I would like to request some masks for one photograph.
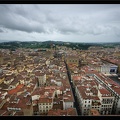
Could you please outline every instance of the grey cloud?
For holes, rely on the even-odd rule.
[[[0,33],[5,32],[1,29],[0,29]]]
[[[114,21],[120,21],[120,5],[21,5],[13,5],[9,4],[11,5],[0,5],[0,16],[0,25],[4,28],[9,29],[9,31],[14,31],[14,33],[17,31],[21,31],[25,32],[30,33],[30,34],[35,32],[37,33],[41,33],[47,37],[49,37],[46,35],[51,35],[57,33],[63,35],[69,36],[70,35],[84,35],[82,36],[89,35],[97,36],[104,35],[109,35],[107,34],[112,33],[115,35],[119,36],[119,33],[120,27],[119,23]]]
[[[82,19],[77,18],[76,22],[77,21],[76,23],[75,20],[75,19],[72,21],[67,20],[58,24],[57,28],[58,30],[59,31],[63,34],[75,34],[79,35],[77,34],[83,35],[90,34],[95,35],[99,35],[107,33],[108,29],[109,31],[111,30],[109,26],[108,28],[107,26],[103,24],[104,25],[96,24],[95,24],[89,21]],[[64,24],[64,26],[61,25]]]
[[[120,28],[115,26],[112,27],[114,28],[112,28],[114,32],[114,34],[118,37],[120,37]]]
[[[2,25],[3,27],[8,28],[13,30],[20,30],[20,31],[25,31],[25,32],[39,32],[40,33],[51,33],[55,31],[57,31],[63,34],[78,34],[78,33],[81,33],[81,34],[94,34],[94,35],[103,34],[106,31],[106,29],[104,29],[105,27],[103,28],[102,27],[100,28],[99,24],[96,26],[94,25],[94,22],[99,21],[99,19],[102,19],[100,21],[104,20],[105,21],[104,18],[101,17],[102,14],[105,18],[106,19],[106,15],[107,15],[108,11],[107,12],[105,11],[106,12],[106,15],[105,14],[103,15],[102,11],[101,13],[98,11],[98,13],[100,13],[100,14],[97,14],[97,12],[94,9],[103,10],[101,8],[100,5],[94,6],[94,5],[91,6],[91,5],[88,5],[88,7],[87,6],[85,11],[88,13],[89,11],[92,11],[93,12],[93,16],[90,16],[89,14],[86,15],[86,14],[84,15],[85,12],[83,11],[84,9],[83,9],[85,5],[81,6],[82,9],[80,9],[78,5],[73,7],[76,10],[77,9],[78,11],[82,11],[83,13],[80,13],[81,16],[80,17],[78,13],[75,13],[76,14],[76,16],[73,13],[70,18],[70,13],[67,14],[66,16],[64,13],[62,13],[63,11],[62,11],[62,8],[63,8],[63,10],[67,10],[68,11],[65,7],[65,6],[62,6],[62,8],[59,5],[57,5],[58,7],[59,8],[58,13],[55,10],[57,10],[57,7],[55,7],[53,6],[53,9],[51,9],[52,8],[52,6],[47,5],[47,8],[46,9],[44,8],[45,6],[43,5],[43,6],[39,6],[39,5],[2,5],[0,6],[0,9],[2,11],[0,14],[0,18],[2,19],[0,20],[0,25]],[[104,6],[104,9],[109,10],[110,9],[110,7],[105,8],[105,6],[103,5]],[[114,16],[118,17],[114,14],[113,17],[110,17],[115,19],[115,17]],[[68,6],[69,10],[72,11],[70,10],[70,6]],[[88,10],[88,8],[91,8],[90,10]],[[100,16],[100,18],[99,19],[97,18],[98,17]],[[94,9],[92,9],[92,7],[94,7]],[[93,10],[96,12],[94,13]],[[1,13],[3,12],[4,14]],[[96,17],[96,15],[98,16]],[[61,12],[60,12],[61,9]],[[66,14],[66,11],[65,11]],[[94,20],[97,19],[97,20]]]
[[[40,32],[45,32],[45,31],[42,24],[40,22],[32,20],[28,17],[28,19],[26,15],[26,14],[21,15],[21,14],[16,14],[18,13],[14,12],[16,10],[10,9],[9,9],[11,11],[8,11],[8,9],[10,7],[6,7],[6,5],[4,6],[1,5],[0,8],[0,10],[3,10],[4,14],[1,12],[0,15],[0,19],[1,17],[0,21],[0,25],[6,28],[8,28],[14,30],[18,30],[28,32],[38,32],[42,33]],[[21,7],[21,12],[22,13],[23,10],[22,9]],[[20,12],[20,8],[19,6],[19,10]],[[23,14],[24,13],[26,12],[23,12]],[[14,5],[13,6],[14,8]]]
[[[33,21],[30,21],[24,18],[18,17],[20,16],[13,16],[15,15],[11,16],[11,18],[8,16],[9,17],[3,20],[5,21],[0,22],[1,25],[6,28],[14,30],[18,30],[28,32],[35,32],[33,31],[38,32],[44,32],[44,29],[41,24],[38,23]],[[6,19],[10,19],[9,20],[8,23]]]

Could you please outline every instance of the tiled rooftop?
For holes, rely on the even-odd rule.
[[[18,92],[18,91],[25,85],[21,84],[19,85],[14,89],[8,91],[8,94],[14,94]]]
[[[53,109],[48,112],[48,116],[77,116],[77,114],[75,108],[70,108],[66,110],[56,109],[58,110],[53,110]]]

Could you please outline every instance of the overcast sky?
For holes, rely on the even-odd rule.
[[[20,4],[14,5],[16,4],[11,4],[7,5],[1,4],[0,7],[0,41],[6,40],[25,41],[45,41],[50,40],[59,41],[80,42],[120,42],[120,5],[118,4],[48,4],[50,5],[44,4]]]

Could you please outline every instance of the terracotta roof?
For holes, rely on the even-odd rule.
[[[14,89],[8,91],[8,94],[14,94],[18,92],[19,90],[20,92],[20,89],[25,85],[21,84],[19,85]]]
[[[14,79],[15,75],[14,77],[14,74],[10,75],[6,75],[5,77],[5,80],[9,80]]]
[[[74,102],[74,98],[72,94],[72,91],[67,91],[66,94],[63,95],[63,98],[64,102]]]
[[[52,110],[54,109],[49,110],[48,115],[49,116],[76,116],[77,114],[75,108],[70,108],[66,110],[56,109],[58,110]]]
[[[17,85],[15,84],[19,83],[16,77],[11,83],[10,85]]]
[[[24,98],[21,100],[20,100],[18,104],[17,103],[15,107],[23,109],[29,109],[31,107],[29,106],[33,104],[30,102],[30,98],[26,98],[28,97]],[[28,106],[27,103],[30,103]]]
[[[63,109],[63,102],[61,97],[57,97],[59,98],[54,98],[53,103],[53,109]]]
[[[2,110],[6,110],[7,112],[7,108],[9,104],[9,102],[6,102],[1,109]]]
[[[85,90],[86,92],[86,87],[84,86],[79,86],[81,85],[77,86],[77,88],[81,95],[83,99],[92,99],[94,98],[90,95],[86,95]]]
[[[100,93],[103,94],[112,94],[106,89],[99,89]]]
[[[77,116],[77,113],[75,108],[68,108],[67,111],[67,115],[73,116]]]
[[[38,103],[52,103],[52,99],[48,98],[40,98],[38,101]]]
[[[39,76],[44,76],[46,74],[42,73],[41,73],[38,71],[34,73],[36,74],[34,75]]]
[[[5,110],[0,110],[0,116],[4,115],[7,111]]]
[[[81,80],[82,76],[73,76],[73,78],[71,79],[76,80]]]
[[[16,116],[24,116],[24,113],[21,111],[18,112],[18,111],[13,115]]]
[[[14,114],[13,113],[15,112],[11,111],[7,111],[2,115],[5,116],[13,116]]]
[[[99,116],[100,114],[97,109],[90,109],[90,115],[95,116]]]
[[[116,92],[119,94],[120,94],[120,88],[119,90],[120,86],[120,85],[111,79],[107,77],[102,74],[97,73],[96,76],[97,76],[105,83],[110,87]]]
[[[21,75],[19,75],[16,77],[18,81],[20,80],[24,80],[23,76]]]

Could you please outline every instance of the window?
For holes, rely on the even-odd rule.
[[[108,115],[109,114],[112,112],[108,111]]]
[[[11,108],[8,108],[8,110],[11,110]]]

